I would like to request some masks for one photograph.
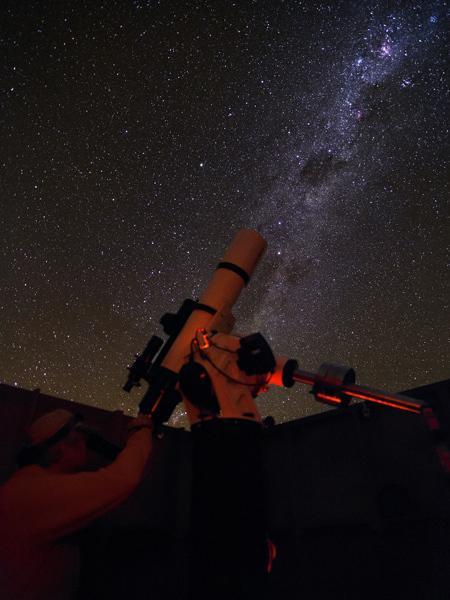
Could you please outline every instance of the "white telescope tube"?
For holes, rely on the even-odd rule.
[[[253,230],[241,229],[236,235],[214,273],[208,286],[200,298],[199,303],[208,307],[214,311],[231,310],[239,295],[253,273],[267,246],[266,242],[259,233]],[[190,316],[161,365],[174,373],[178,373],[191,351],[191,343],[197,330],[203,328],[207,329],[214,317],[211,313],[201,309],[196,309]]]

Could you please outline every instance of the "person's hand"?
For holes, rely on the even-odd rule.
[[[131,434],[138,430],[143,428],[147,428],[151,431],[153,428],[153,423],[150,415],[139,414],[138,417],[134,418],[129,422],[128,427],[128,433]]]

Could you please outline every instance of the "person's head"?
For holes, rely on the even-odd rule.
[[[79,429],[80,419],[69,411],[62,409],[56,409],[37,419],[28,430],[28,441],[24,454],[24,464],[37,464],[51,471],[69,473],[81,470],[87,466],[87,448],[85,434]]]

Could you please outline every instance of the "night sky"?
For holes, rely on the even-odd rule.
[[[198,297],[235,232],[242,227],[257,228],[270,244],[264,259],[234,310],[238,333],[262,332],[276,353],[297,358],[302,368],[315,371],[324,360],[354,366],[358,382],[396,392],[448,377],[449,336],[448,185],[448,90],[445,78],[448,14],[445,2],[262,1],[89,1],[5,0],[1,8],[0,165],[1,278],[0,299],[1,381],[100,407],[135,412],[145,387],[128,395],[121,390],[133,355],[142,350],[151,334],[162,334],[158,321],[166,311],[176,311],[185,297]],[[258,401],[262,413],[284,421],[322,410],[306,392],[294,387],[290,392],[270,391]],[[172,422],[184,423],[180,410]]]

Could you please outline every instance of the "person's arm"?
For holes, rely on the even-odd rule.
[[[56,474],[48,473],[16,481],[9,500],[11,511],[17,518],[21,527],[34,537],[44,540],[57,539],[78,530],[96,518],[102,515],[125,500],[137,486],[141,479],[152,445],[151,431],[147,428],[141,428],[131,435],[124,449],[112,464],[95,472],[85,472],[74,474]]]

